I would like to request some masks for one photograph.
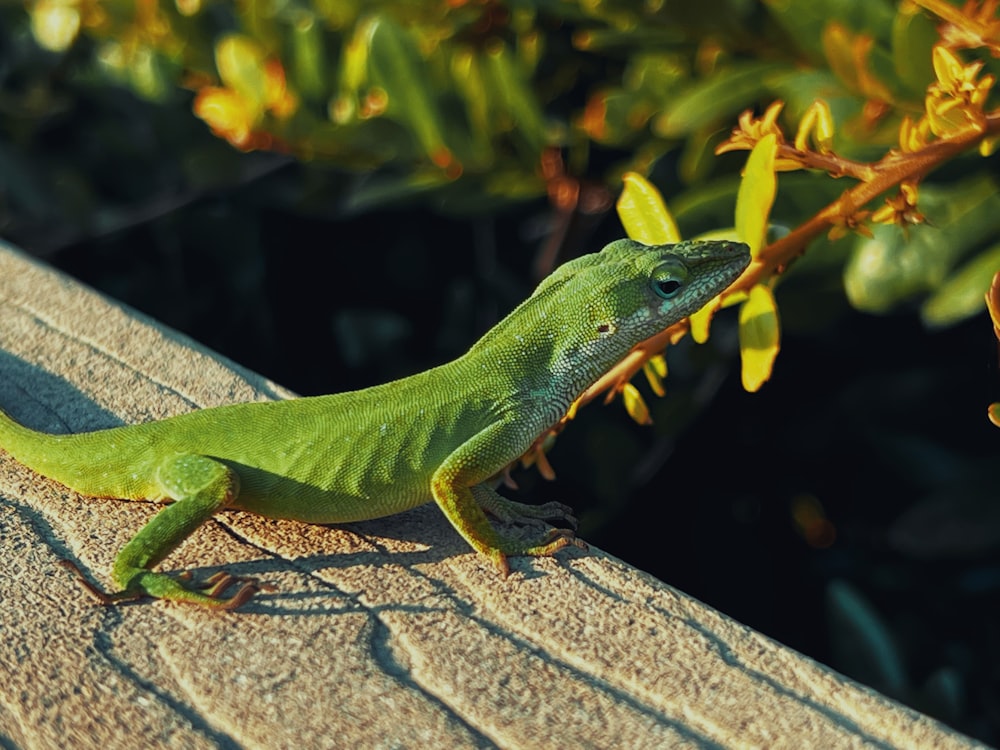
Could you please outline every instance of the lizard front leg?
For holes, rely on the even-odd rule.
[[[518,431],[503,423],[497,423],[479,433],[452,452],[432,476],[431,490],[435,501],[455,528],[476,551],[490,559],[504,578],[509,574],[507,555],[549,556],[570,544],[585,548],[585,543],[575,539],[572,529],[552,529],[538,539],[526,540],[501,535],[489,522],[480,503],[485,500],[484,507],[502,516],[511,514],[518,507],[527,507],[504,499],[484,484],[507,463],[506,454],[513,452],[506,447]]]

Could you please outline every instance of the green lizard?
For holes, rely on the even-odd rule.
[[[24,465],[86,496],[169,502],[119,551],[111,574],[120,591],[106,595],[90,583],[86,586],[105,603],[147,596],[234,609],[261,588],[248,580],[228,599],[222,595],[237,579],[220,573],[201,584],[152,569],[219,509],[238,509],[272,517],[319,523],[351,522],[394,514],[434,500],[463,538],[507,575],[507,555],[548,556],[576,540],[570,529],[551,529],[529,541],[503,536],[491,525],[484,511],[502,520],[538,524],[542,518],[575,524],[569,509],[556,502],[534,507],[505,499],[492,488],[499,474],[529,449],[536,437],[560,420],[580,393],[625,356],[634,345],[692,313],[733,282],[749,263],[749,251],[741,242],[695,241],[657,247],[620,239],[596,253],[570,260],[541,282],[537,290],[458,359],[410,377],[359,391],[265,403],[244,403],[206,409],[159,421],[78,434],[52,435],[25,428],[0,411],[0,446]]]

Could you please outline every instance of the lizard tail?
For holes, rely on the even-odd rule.
[[[121,453],[125,452],[125,441],[117,441],[114,436],[115,429],[76,434],[51,434],[31,429],[21,424],[0,409],[0,448],[21,463],[34,471],[83,494],[95,496],[107,496],[106,473],[102,472],[102,467],[111,467],[123,459]]]
[[[0,447],[19,462],[39,473],[63,481],[57,475],[63,473],[58,471],[59,465],[65,463],[65,457],[59,447],[61,436],[49,434],[26,427],[12,418],[4,411],[0,410]]]

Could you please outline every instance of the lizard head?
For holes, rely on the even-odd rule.
[[[598,253],[585,255],[563,264],[539,284],[534,293],[474,346],[472,352],[502,352],[507,368],[522,360],[525,371],[536,371],[541,360],[547,363],[544,371],[559,375],[559,380],[569,391],[586,386],[622,358],[633,346],[693,313],[736,280],[750,262],[749,248],[743,243],[725,240],[688,241],[666,245],[646,245],[627,238],[611,243]]]
[[[580,257],[563,265],[539,286],[532,298],[538,300],[537,311],[544,311],[549,326],[558,318],[562,329],[560,350],[553,351],[552,363],[558,370],[603,370],[615,363],[636,344],[693,313],[736,280],[750,262],[749,247],[744,243],[725,240],[688,241],[667,245],[646,245],[627,238],[610,244],[598,253]]]
[[[585,284],[595,292],[590,313],[599,319],[605,316],[612,325],[651,328],[650,335],[694,312],[733,282],[750,263],[750,254],[747,244],[727,240],[687,241],[674,244],[649,246],[629,239],[623,239],[610,244],[594,256],[599,262],[581,270],[577,282]]]
[[[587,301],[579,308],[575,325],[589,326],[590,331],[578,330],[577,334],[582,341],[613,336],[630,339],[628,347],[693,313],[736,280],[750,262],[749,248],[744,243],[725,240],[688,241],[667,245],[646,245],[626,238],[609,244],[601,252],[579,258],[562,266],[535,291],[537,296],[551,280],[558,289],[551,290],[563,300]]]

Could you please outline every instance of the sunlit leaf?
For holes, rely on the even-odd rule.
[[[747,392],[756,392],[771,376],[773,364],[780,347],[780,331],[777,307],[772,293],[769,287],[758,284],[750,290],[748,300],[741,306],[739,314],[739,337],[742,360],[742,383]]]
[[[59,0],[39,0],[30,6],[31,26],[32,32],[39,45],[45,49],[55,52],[61,52],[69,48],[78,35],[81,24],[80,10],[75,5]]]
[[[843,24],[834,21],[825,25],[822,35],[822,47],[830,68],[840,80],[853,90],[858,88],[857,72],[852,47],[853,36]]]
[[[659,245],[680,242],[680,235],[678,229],[658,190],[642,176],[634,172],[628,172],[623,177],[625,187],[616,204],[617,211],[628,236],[633,239],[648,245]]]
[[[709,339],[710,326],[715,313],[717,309],[715,305],[709,302],[689,317],[690,329],[690,333],[693,340],[697,343],[704,343]]]
[[[648,407],[645,402],[638,389],[630,383],[626,383],[622,391],[623,400],[626,410],[633,420],[641,425],[648,425],[652,423]]]
[[[776,183],[774,167],[777,148],[777,140],[775,134],[769,134],[761,139],[754,147],[747,161],[742,181],[737,195],[735,220],[737,237],[749,245],[752,257],[756,257],[764,244],[770,212],[776,192]]]
[[[829,105],[825,100],[816,99],[802,118],[795,139],[795,148],[804,151],[809,149],[810,139],[814,141],[822,154],[831,152],[835,126]]]
[[[193,105],[194,113],[208,124],[214,134],[225,139],[239,148],[247,148],[251,140],[252,130],[261,113],[259,109],[255,108],[243,97],[231,89],[219,87],[205,87],[198,92]]]
[[[987,309],[994,327],[994,331],[999,341],[1000,339],[1000,271],[997,271],[985,296]]]
[[[250,107],[263,109],[266,95],[267,84],[264,70],[265,54],[256,40],[241,34],[228,34],[220,39],[215,48],[216,65],[221,79],[227,88],[232,89],[245,99]]]
[[[665,389],[663,384],[663,380],[667,375],[667,363],[664,356],[662,354],[652,357],[643,364],[643,370],[651,389],[657,396],[662,398],[665,394]]]
[[[992,403],[988,409],[988,418],[995,426],[1000,427],[1000,403]]]
[[[940,327],[951,325],[982,311],[984,297],[990,288],[991,282],[1000,267],[1000,243],[986,250],[961,267],[926,300],[921,309],[921,317],[927,325]]]

